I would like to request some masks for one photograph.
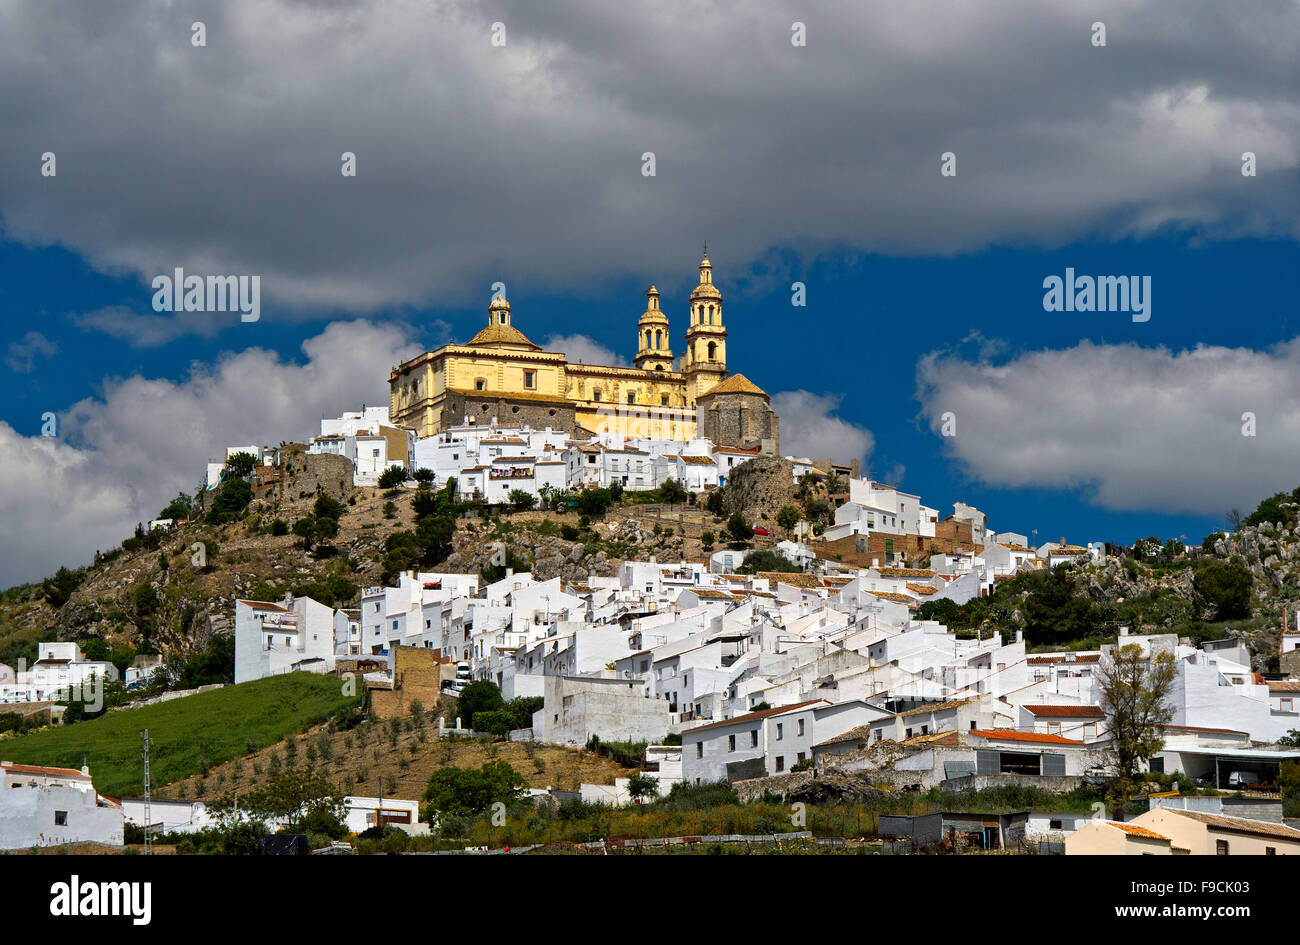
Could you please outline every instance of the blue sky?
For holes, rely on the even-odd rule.
[[[79,6],[12,0],[0,15],[0,441],[0,587],[90,560],[195,482],[228,444],[310,437],[322,416],[385,400],[388,368],[420,349],[467,338],[483,324],[493,282],[505,281],[516,325],[537,342],[576,356],[629,359],[647,284],[658,284],[679,350],[703,241],[725,300],[729,365],[769,391],[782,416],[783,453],[863,457],[869,470],[948,514],[956,500],[980,506],[998,530],[1127,542],[1147,534],[1201,540],[1233,506],[1248,512],[1263,495],[1300,485],[1300,185],[1300,73],[1294,68],[1300,8],[1262,1],[1096,4],[1090,0],[1019,0],[999,5],[767,1],[680,9],[652,0],[424,4],[421,0],[111,0]],[[150,280],[177,267],[198,275],[258,275],[262,317],[152,312]],[[1044,278],[1078,273],[1150,277],[1152,317],[1043,310]],[[806,284],[807,307],[791,306],[792,282]],[[46,412],[59,416],[57,436],[40,436]]]
[[[792,307],[789,284],[772,285],[749,267],[728,266],[725,246],[712,249],[716,279],[725,292],[730,365],[772,392],[801,390],[839,399],[834,414],[875,437],[867,468],[946,512],[957,499],[980,506],[999,529],[1039,533],[1040,538],[1129,541],[1147,534],[1196,540],[1222,526],[1222,512],[1173,514],[1155,509],[1113,510],[1094,502],[1089,488],[1005,488],[982,480],[943,451],[944,441],[924,422],[917,394],[917,359],[930,352],[946,349],[971,356],[991,344],[998,362],[1035,348],[1069,348],[1081,341],[1183,349],[1207,344],[1261,349],[1294,338],[1300,267],[1295,243],[1254,239],[1189,246],[1185,234],[1111,243],[1076,243],[1055,250],[997,249],[938,258],[835,254],[789,273],[807,285],[807,307]],[[234,315],[210,315],[222,327],[209,338],[186,335],[156,347],[138,348],[93,328],[78,327],[77,314],[119,304],[146,313],[151,292],[136,279],[99,274],[75,253],[58,249],[31,249],[11,242],[0,245],[0,303],[10,315],[0,347],[7,348],[35,329],[57,347],[57,355],[35,358],[32,370],[0,369],[1,419],[24,435],[38,435],[44,411],[62,413],[83,398],[102,398],[105,383],[132,374],[184,382],[194,361],[211,362],[222,353],[252,347],[271,349],[287,360],[301,358],[300,343],[321,330],[322,322],[301,311],[288,320],[266,310],[257,325],[242,325]],[[644,289],[652,278],[661,286],[679,350],[693,268],[691,254],[683,251],[683,271],[624,280],[595,296],[569,298],[512,281],[515,323],[537,340],[580,334],[629,360]],[[1154,317],[1142,324],[1121,313],[1054,313],[1042,311],[1042,279],[1071,265],[1078,273],[1151,275]],[[483,324],[483,309],[431,306],[368,314],[369,321],[390,322],[422,346],[465,339]],[[321,414],[341,406],[322,391]],[[287,438],[309,436],[310,429],[284,430]],[[743,294],[731,287],[738,283],[758,286]]]

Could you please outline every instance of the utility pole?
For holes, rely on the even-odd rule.
[[[151,855],[152,849],[150,836],[151,816],[151,781],[149,751],[151,742],[147,728],[141,730],[142,738],[143,779],[144,797],[144,855]]]

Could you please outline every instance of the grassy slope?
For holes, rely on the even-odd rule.
[[[311,721],[320,721],[337,709],[360,700],[342,695],[338,678],[297,673],[259,680],[140,708],[108,713],[105,717],[64,727],[56,727],[0,741],[0,758],[16,762],[80,768],[84,753],[97,789],[106,794],[134,796],[142,793],[141,729],[148,728],[152,739],[151,772],[155,784],[162,785],[197,772],[206,764],[211,765],[246,754],[249,739],[261,746],[283,738]]]

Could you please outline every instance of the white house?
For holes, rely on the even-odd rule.
[[[870,722],[884,713],[881,709],[859,700],[832,703],[824,699],[813,699],[791,705],[764,709],[686,730],[682,734],[682,776],[687,783],[696,784],[725,780],[739,780],[783,773],[804,762],[812,762],[814,744]]]
[[[124,841],[123,811],[119,805],[95,792],[88,768],[76,769],[26,765],[3,761],[0,765],[0,849],[15,849],[87,842],[121,847]]]
[[[347,647],[348,640],[336,641],[338,632],[334,610],[307,597],[299,597],[282,603],[236,600],[235,629],[235,683],[296,671],[328,672],[334,669],[336,653],[340,645]]]
[[[93,692],[104,682],[120,679],[120,674],[111,662],[86,660],[76,642],[43,642],[38,644],[38,657],[29,670],[16,672],[12,681],[0,683],[0,702],[15,703],[70,699],[77,693]]]

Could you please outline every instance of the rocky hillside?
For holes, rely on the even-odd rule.
[[[103,639],[112,648],[180,655],[203,649],[212,635],[233,630],[234,598],[276,599],[287,592],[304,593],[333,606],[358,606],[359,589],[393,578],[385,569],[386,541],[396,532],[416,529],[412,487],[393,491],[351,487],[351,464],[341,457],[299,455],[285,464],[285,482],[252,501],[237,522],[222,525],[192,524],[125,543],[131,547],[109,551],[81,574],[68,574],[67,594],[49,593],[38,584],[12,589],[0,596],[0,663],[33,653],[35,641]],[[604,521],[585,522],[576,512],[522,512],[486,519],[467,513],[456,520],[449,557],[431,568],[471,574],[489,566],[498,548],[508,549],[510,567],[532,570],[540,580],[560,576],[573,581],[615,573],[623,559],[701,557],[697,524],[692,538],[666,520],[662,526],[633,506],[612,511]],[[311,514],[321,495],[342,504],[334,537],[306,543],[292,528]]]

